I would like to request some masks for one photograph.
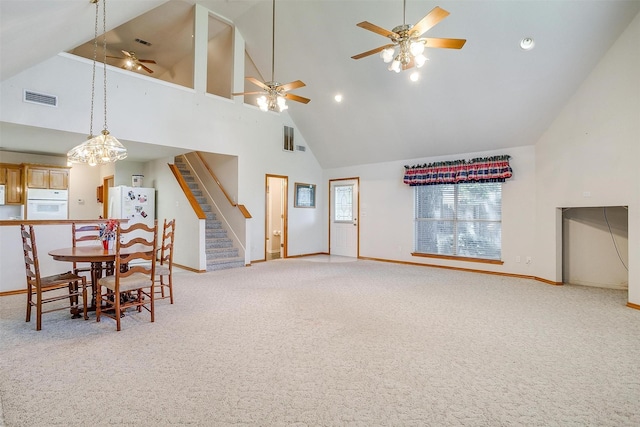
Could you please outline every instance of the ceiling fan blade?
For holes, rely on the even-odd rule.
[[[367,30],[371,31],[380,35],[394,39],[399,36],[397,34],[391,31],[385,29],[376,25],[372,24],[367,21],[365,21],[358,23],[357,26]]]
[[[306,86],[302,81],[298,80],[285,84],[277,86],[277,89],[287,91],[295,89]]]
[[[132,54],[130,52],[123,50],[120,51],[126,56],[131,57],[132,57]]]
[[[256,91],[252,92],[248,92],[236,93],[232,93],[232,96],[249,95],[264,94],[264,91]]]
[[[440,48],[461,49],[467,41],[464,39],[459,39],[437,38],[424,38],[422,39],[426,42],[425,46],[432,48]]]
[[[419,36],[437,24],[449,15],[449,12],[437,6],[433,9],[414,26],[411,31],[415,36]]]
[[[145,63],[157,64],[155,60],[142,59],[138,59],[138,62]]]
[[[251,77],[248,77],[245,79],[260,87],[266,90],[268,90],[270,89],[267,85],[260,81],[255,78]]]
[[[287,93],[282,96],[285,98],[293,101],[300,102],[306,104],[310,102],[310,99],[293,94],[289,93]]]
[[[381,46],[372,50],[355,55],[350,58],[355,59],[360,59],[374,54],[380,52],[385,49],[389,47],[393,47],[395,45],[393,44],[386,44],[388,45]]]
[[[153,73],[153,70],[149,68],[142,64],[138,64],[139,66],[149,73]]]
[[[126,59],[121,57],[111,56],[107,55],[106,57],[108,58],[119,59]]]

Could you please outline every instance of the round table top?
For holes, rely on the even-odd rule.
[[[115,249],[104,249],[102,245],[92,245],[88,246],[84,246],[63,248],[51,250],[48,254],[53,257],[54,260],[76,262],[103,262],[114,261],[116,253]]]

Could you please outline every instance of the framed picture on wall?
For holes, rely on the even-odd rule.
[[[301,208],[316,208],[316,184],[296,183],[294,185],[294,207]]]

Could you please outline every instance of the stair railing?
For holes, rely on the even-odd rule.
[[[185,162],[189,167],[194,177],[199,183],[203,192],[216,210],[220,215],[220,219],[226,224],[227,228],[233,236],[233,240],[237,242],[241,248],[246,261],[246,220],[252,217],[243,205],[234,204],[228,194],[223,188],[220,182],[203,159],[198,153],[187,153],[182,156]],[[231,203],[217,203],[225,199]]]

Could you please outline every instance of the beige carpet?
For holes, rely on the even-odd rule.
[[[127,313],[120,333],[111,319],[71,320],[64,311],[45,315],[42,332],[35,331],[35,323],[24,323],[24,295],[0,298],[0,394],[5,426],[177,425],[220,426],[640,426],[640,311],[625,308],[627,292],[574,286],[556,287],[528,280],[370,261],[322,262],[302,258],[256,263],[252,267],[198,274],[181,271],[175,275],[176,303],[158,302],[155,323],[150,323],[147,313]]]

